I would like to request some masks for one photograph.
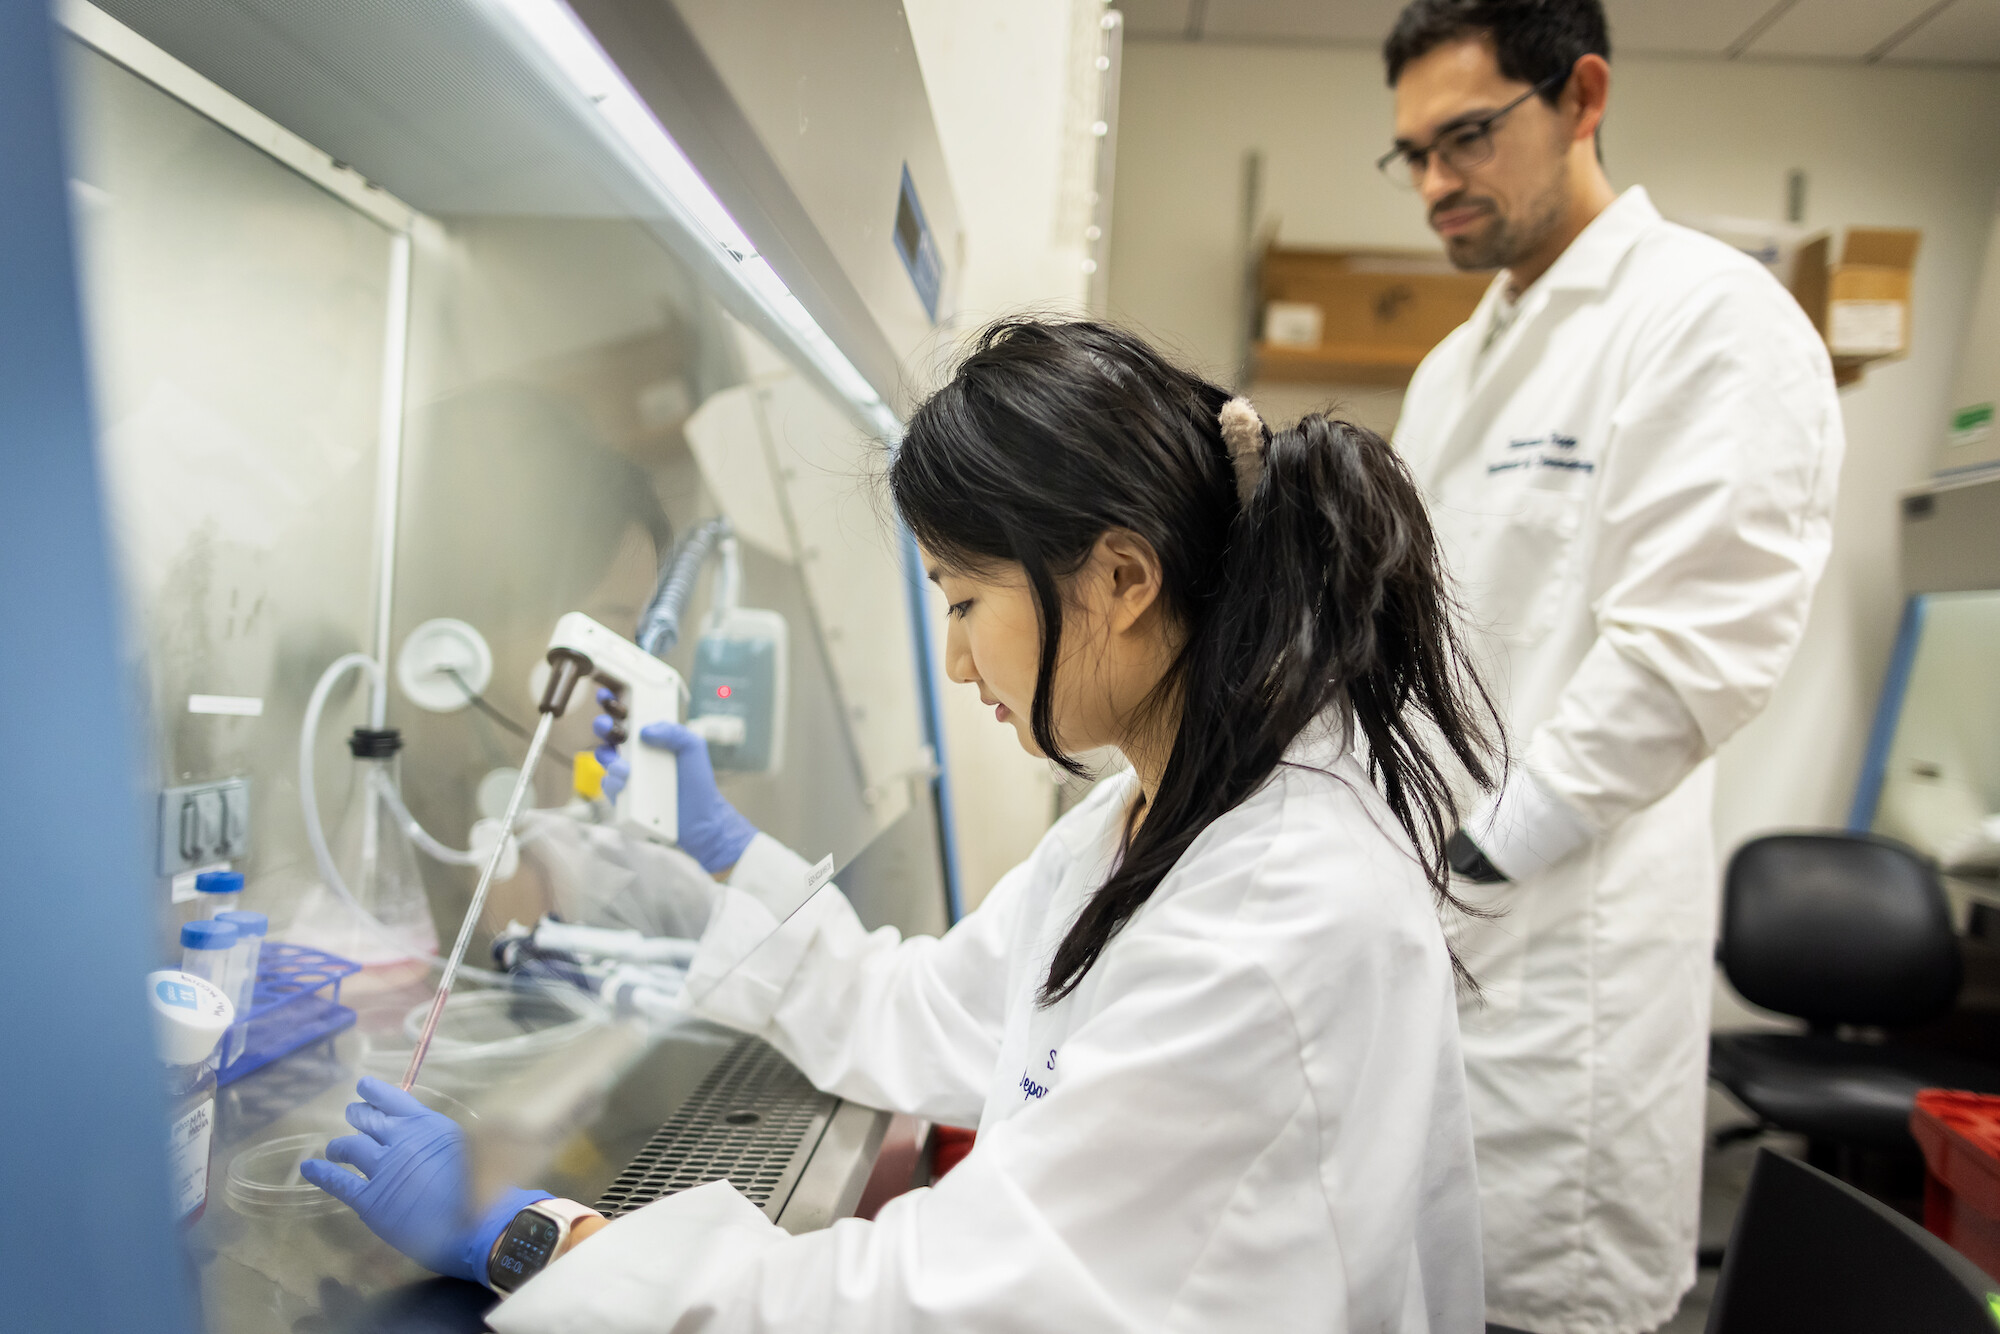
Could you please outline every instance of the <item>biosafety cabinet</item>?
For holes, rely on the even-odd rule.
[[[1878,705],[1849,822],[1850,828],[1885,833],[1937,860],[1956,906],[1986,936],[2000,915],[2000,695],[1994,689],[1996,661],[2000,661],[2000,550],[1991,538],[2000,519],[2000,481],[1989,469],[1945,476],[1901,496],[1900,560],[1906,601]]]
[[[162,963],[203,867],[231,865],[280,936],[324,894],[321,834],[356,797],[355,732],[392,733],[402,801],[428,836],[460,850],[514,772],[552,625],[572,611],[632,636],[672,554],[722,518],[738,554],[729,598],[782,621],[783,734],[760,761],[722,774],[726,795],[754,822],[811,858],[831,857],[864,922],[937,932],[957,914],[950,804],[943,782],[926,595],[879,485],[900,419],[936,373],[963,253],[957,212],[905,18],[893,0],[740,4],[710,0],[58,0],[71,195],[103,481],[122,582],[130,674],[141,690]],[[695,1027],[641,1045],[523,1015],[496,986],[470,1014],[444,1094],[483,1126],[487,1173],[527,1173],[589,1201],[647,1154],[652,1193],[738,1170],[720,1158],[678,1159],[670,1122],[697,1140],[705,1117],[770,1110],[758,1203],[787,1226],[807,1227],[852,1208],[887,1129],[883,1118],[814,1094],[765,1052]],[[293,1209],[230,1175],[240,1153],[335,1124],[357,1073],[393,1073],[424,970],[369,967],[343,984],[352,1025],[221,1094],[207,1209],[190,1237],[210,1329],[288,1331],[344,1310],[389,1309],[416,1273],[339,1212]],[[569,905],[561,856],[524,845],[521,872],[496,888],[471,961],[506,927]],[[590,707],[566,714],[533,781],[533,804],[552,811],[589,797]],[[669,663],[700,684],[700,641],[725,584],[698,566]],[[442,938],[457,928],[475,872],[419,855],[420,889]],[[576,1089],[561,1111],[517,1114],[520,1082],[569,1039]],[[327,667],[353,653],[382,668],[330,680]]]

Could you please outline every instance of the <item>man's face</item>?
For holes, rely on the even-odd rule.
[[[1461,169],[1447,161],[1447,152],[1432,151],[1416,187],[1426,206],[1428,221],[1444,242],[1452,263],[1463,270],[1508,268],[1537,251],[1560,226],[1569,200],[1568,161],[1569,138],[1557,110],[1535,95],[1508,112],[1491,128],[1491,154],[1485,162]],[[1400,148],[1440,147],[1529,91],[1529,86],[1501,75],[1490,42],[1477,38],[1445,43],[1406,65],[1394,89],[1396,145]]]

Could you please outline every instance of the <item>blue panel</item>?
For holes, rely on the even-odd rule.
[[[932,750],[937,770],[933,783],[949,921],[955,924],[963,914],[963,896],[956,850],[954,808],[946,764],[940,690],[930,636],[930,619],[926,612],[928,584],[913,536],[899,525],[913,639],[918,660],[916,666],[927,742]]]
[[[932,323],[936,324],[942,284],[942,265],[935,238],[929,226],[906,164],[903,169],[892,236],[898,252]]]
[[[54,44],[46,0],[4,0],[0,8],[0,337],[0,720],[0,856],[5,856],[8,924],[13,939],[51,943],[13,950],[7,985],[18,1015],[0,1038],[7,1078],[7,1111],[0,1118],[0,1174],[10,1205],[0,1215],[1,1326],[40,1333],[122,1331],[174,1334],[194,1328],[186,1272],[169,1218],[163,1083],[152,1053],[141,978],[156,962],[131,679],[119,660],[117,607],[94,451],[61,150]]]
[[[1871,828],[1886,776],[1888,759],[1912,673],[1924,621],[1927,599],[1920,595],[1907,599],[1869,736],[1869,741],[1846,826],[1852,832],[1866,832]]]

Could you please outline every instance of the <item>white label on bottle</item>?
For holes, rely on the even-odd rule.
[[[214,1099],[208,1098],[172,1123],[169,1147],[170,1188],[175,1218],[184,1218],[204,1203],[207,1189],[210,1160],[210,1144],[214,1121]]]

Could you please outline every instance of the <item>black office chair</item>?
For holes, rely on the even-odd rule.
[[[1915,1153],[1908,1124],[1917,1090],[1930,1086],[2000,1094],[2000,1070],[1974,1060],[1919,1048],[1841,1040],[1838,1026],[1909,1026],[1935,1017],[1953,1005],[1962,979],[1959,948],[1935,868],[1912,849],[1888,839],[1845,832],[1771,835],[1747,842],[1732,856],[1726,874],[1718,959],[1734,989],[1755,1005],[1807,1020],[1808,1034],[1722,1033],[1711,1038],[1710,1074],[1762,1122],[1755,1131],[1776,1130],[1806,1135],[1809,1161],[1831,1167],[1841,1145]]]
[[[1759,1153],[1730,1239],[1705,1328],[1707,1334],[1766,1334],[1793,1330],[1824,1334],[1880,1334],[1884,1331],[1923,1331],[1927,1334],[1993,1334],[2000,1319],[2000,1287],[1969,1260],[1899,1214],[1852,1187],[1797,1160],[1763,1149]]]

